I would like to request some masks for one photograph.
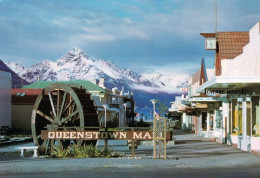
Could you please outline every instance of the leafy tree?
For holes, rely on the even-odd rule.
[[[165,103],[160,101],[160,100],[157,99],[157,103],[159,107],[157,107],[158,111],[160,115],[161,116],[165,115],[165,114],[168,110],[169,106],[165,104]]]

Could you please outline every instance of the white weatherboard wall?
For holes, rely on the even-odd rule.
[[[260,77],[260,69],[259,71],[260,65],[260,22],[259,22],[249,30],[249,43],[243,47],[243,53],[235,58],[231,60],[221,60],[222,71],[222,75],[224,76],[245,77]]]
[[[0,71],[0,126],[7,126],[11,127],[11,74],[7,72]]]

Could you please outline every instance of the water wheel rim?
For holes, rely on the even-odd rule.
[[[58,103],[56,109],[55,107],[52,99],[50,98],[52,97],[50,93],[54,91],[64,91],[66,95],[67,95],[71,96],[77,108],[77,113],[71,113],[72,115],[74,114],[78,114],[79,118],[79,127],[77,127],[77,130],[81,131],[85,130],[84,129],[85,124],[83,111],[81,103],[75,91],[69,86],[65,84],[60,83],[56,83],[56,84],[49,85],[49,86],[45,88],[42,92],[37,98],[33,108],[32,116],[31,120],[32,134],[35,145],[42,146],[47,146],[41,144],[46,143],[48,148],[49,143],[47,140],[41,140],[40,135],[36,125],[37,119],[37,115],[40,115],[51,123],[60,125],[57,123],[59,119],[61,119],[61,111],[58,112],[59,108]],[[39,107],[43,98],[46,94],[49,95],[50,101],[51,106],[54,113],[55,118],[51,117],[44,113],[41,113],[41,111],[39,111]],[[67,118],[63,118],[63,122],[64,122],[68,119]],[[43,143],[39,143],[40,139]],[[51,141],[51,145],[52,143],[54,141]],[[64,102],[63,100],[62,105]]]

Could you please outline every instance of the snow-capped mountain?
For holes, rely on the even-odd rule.
[[[81,79],[85,80],[94,78],[97,79],[104,78],[106,82],[114,85],[119,84],[131,86],[130,88],[134,88],[137,86],[150,87],[157,88],[158,86],[148,80],[141,75],[135,72],[128,69],[122,68],[116,65],[109,61],[98,59],[89,58],[82,50],[77,48],[74,48],[71,50],[61,58],[54,62],[47,60],[45,60],[34,65],[27,69],[21,65],[17,63],[6,63],[10,68],[17,72],[17,74],[26,80],[30,82],[34,82],[38,80],[38,78],[43,81],[48,80],[55,80],[59,81]]]
[[[141,90],[152,93],[164,92],[167,93],[174,93],[178,92],[177,86],[184,82],[189,78],[189,74],[185,73],[181,73],[171,75],[167,75],[160,73],[145,74],[141,75],[135,72],[125,68],[122,68],[112,63],[112,62],[101,59],[96,59],[88,57],[81,49],[77,48],[72,48],[69,52],[59,59],[55,61],[45,60],[33,65],[29,69],[16,62],[16,63],[9,62],[5,64],[13,70],[22,78],[30,82],[34,82],[39,79],[43,81],[51,80],[64,81],[79,79],[84,80],[105,78],[105,84],[108,88],[125,86],[127,89]]]
[[[171,75],[167,74],[164,74],[157,72],[153,73],[146,73],[142,74],[145,78],[149,79],[149,80],[157,85],[161,90],[163,87],[164,91],[164,92],[171,93],[178,93],[179,91],[178,87],[179,88],[182,86],[187,86],[187,83],[186,83],[191,76],[190,74],[185,72],[179,73],[172,73]]]

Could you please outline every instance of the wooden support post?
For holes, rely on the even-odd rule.
[[[135,140],[132,140],[131,143],[131,147],[132,157],[134,157],[134,145],[135,147],[134,143],[135,145]],[[134,131],[134,128],[131,128],[131,131]]]
[[[105,150],[107,150],[108,146],[108,141],[109,140],[105,139]],[[105,131],[107,131],[107,128],[105,128]]]
[[[132,157],[136,156],[134,154],[134,145],[135,147],[134,143],[135,145],[135,140],[132,140],[131,143],[131,147]]]

